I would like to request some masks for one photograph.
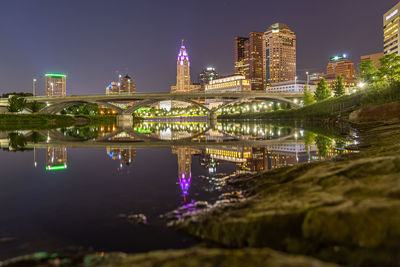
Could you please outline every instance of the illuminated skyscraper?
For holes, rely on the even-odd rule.
[[[355,72],[354,63],[349,60],[348,59],[346,54],[343,54],[345,55],[331,57],[329,62],[327,66],[327,76],[333,76],[342,75],[343,77],[348,79],[355,78]]]
[[[136,88],[133,79],[129,76],[127,75],[121,79],[120,84],[120,93],[134,93],[136,92]]]
[[[212,67],[208,67],[202,71],[199,76],[200,80],[200,84],[202,88],[205,88],[206,85],[210,83],[209,82],[219,78],[220,75],[214,70],[216,69]]]
[[[251,85],[251,90],[263,90],[263,33],[259,32],[250,32],[249,38],[243,37],[235,37],[235,73],[243,75],[250,81]]]
[[[66,75],[62,74],[52,73],[48,73],[50,74],[45,74],[45,95],[48,96],[66,96]]]
[[[264,81],[266,87],[270,87],[273,83],[288,81],[294,81],[296,76],[296,36],[292,30],[291,31],[287,25],[280,23],[276,23],[269,27],[267,31],[264,33],[263,40],[263,51]]]
[[[356,80],[356,75],[354,65],[354,63],[349,60],[346,54],[341,55],[343,56],[337,56],[331,57],[329,62],[327,66],[327,73],[325,77],[330,89],[333,89],[333,84],[337,81],[337,77],[338,75],[342,75],[344,79],[344,87],[347,88],[351,88],[355,86]]]
[[[397,3],[396,5],[383,15],[384,42],[384,54],[395,54],[400,55],[400,49],[399,44],[400,40],[400,36],[399,32],[400,28],[400,3]]]
[[[180,49],[177,60],[177,70],[176,85],[172,86],[171,87],[171,93],[184,93],[192,91],[198,91],[202,88],[198,85],[191,84],[190,71],[190,62],[188,54],[182,40],[181,46]]]
[[[249,75],[249,58],[248,53],[249,51],[248,46],[249,42],[249,38],[236,36],[235,39],[234,55],[235,59],[235,73],[240,74],[244,76]]]

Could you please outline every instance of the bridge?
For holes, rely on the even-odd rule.
[[[154,104],[160,101],[164,101],[168,100],[184,102],[198,106],[205,110],[210,114],[215,114],[219,110],[229,105],[251,100],[265,100],[288,103],[295,107],[299,107],[299,104],[295,103],[293,99],[302,97],[302,93],[280,93],[254,92],[250,92],[226,93],[195,92],[183,93],[137,93],[110,95],[76,95],[61,97],[63,96],[44,96],[26,97],[27,103],[35,101],[47,104],[39,113],[55,114],[70,106],[82,104],[97,104],[116,111],[118,115],[131,116],[135,110]],[[214,99],[223,100],[226,102],[215,110],[211,110],[198,100]],[[134,104],[125,109],[114,104],[120,102],[134,102]],[[8,99],[0,99],[0,106],[8,106]]]

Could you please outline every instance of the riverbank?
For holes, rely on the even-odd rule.
[[[394,83],[389,86],[377,86],[368,88],[363,91],[353,94],[334,98],[330,98],[314,104],[296,109],[292,109],[261,112],[253,112],[238,114],[226,114],[218,116],[218,119],[233,120],[262,119],[295,120],[322,121],[334,121],[349,117],[349,113],[364,107],[375,106],[400,101],[400,83]]]
[[[40,114],[0,114],[0,130],[23,130],[27,129],[32,130],[40,130],[73,126],[83,126],[92,123],[103,123],[108,124],[117,122],[115,116],[75,116],[62,115]]]

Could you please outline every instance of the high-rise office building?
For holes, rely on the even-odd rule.
[[[48,96],[66,96],[66,75],[62,74],[54,73],[47,73],[49,74],[45,74],[45,95]]]
[[[330,89],[332,89],[333,84],[337,81],[337,77],[338,75],[342,75],[344,79],[344,84],[345,88],[351,88],[355,86],[356,82],[356,74],[354,66],[354,63],[349,60],[346,54],[341,55],[343,56],[337,56],[331,57],[329,62],[327,66],[327,72],[325,78],[328,84]]]
[[[327,76],[335,76],[342,75],[344,78],[351,79],[355,78],[355,72],[354,63],[349,60],[348,59],[346,54],[343,54],[345,55],[331,57],[329,62],[327,66]]]
[[[263,40],[263,33],[254,31],[249,33],[249,37],[235,37],[235,46],[234,50],[235,62],[235,73],[240,74],[246,77],[246,79],[249,79],[251,84],[251,90],[264,90],[263,81],[263,52],[262,48]]]
[[[215,68],[211,67],[208,67],[202,71],[199,76],[200,84],[202,88],[205,88],[206,85],[210,83],[209,82],[219,78],[221,76],[216,72]]]
[[[361,56],[361,61],[364,61],[369,60],[373,62],[377,68],[380,68],[381,65],[380,60],[384,55],[384,54],[382,51],[381,53],[377,53],[368,55]]]
[[[269,27],[263,36],[263,50],[264,82],[266,87],[270,87],[274,83],[289,81],[294,81],[296,76],[296,35],[287,25],[280,23],[276,23]]]
[[[400,29],[400,2],[399,2],[387,12],[383,16],[384,43],[384,54],[395,54],[400,55],[399,43],[400,39],[399,31]]]
[[[200,91],[201,88],[199,84],[191,84],[190,71],[190,63],[189,56],[184,45],[182,39],[182,43],[178,54],[177,63],[177,72],[176,85],[172,86],[171,87],[171,93],[185,93],[193,91]]]
[[[127,75],[122,78],[121,77],[120,86],[120,93],[134,93],[136,92],[136,88],[133,79],[128,75]]]
[[[248,59],[249,61],[248,50],[249,38],[236,36],[234,40],[235,44],[234,48],[235,66],[235,73],[238,74],[245,76],[249,74],[249,64]]]

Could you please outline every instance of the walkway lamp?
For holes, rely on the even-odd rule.
[[[34,78],[33,81],[33,96],[35,96],[35,88],[37,79]]]
[[[306,72],[307,78],[307,88],[309,85],[309,72]]]

